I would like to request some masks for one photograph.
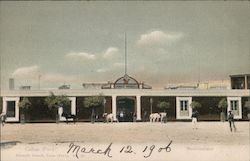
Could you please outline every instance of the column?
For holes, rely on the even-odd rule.
[[[137,111],[136,116],[137,116],[137,120],[141,120],[141,97],[142,96],[138,95],[136,97],[136,104],[137,102],[136,107]]]
[[[117,110],[116,103],[116,98],[117,96],[116,95],[112,95],[112,113],[114,117],[114,121],[118,120],[117,119],[116,116],[116,108]]]
[[[244,83],[245,87],[244,89],[247,89],[247,75],[245,75],[245,83],[244,81],[245,85]]]
[[[71,101],[71,113],[72,115],[76,115],[76,97],[69,97],[69,98]]]
[[[71,113],[72,115],[76,115],[76,97],[68,97],[71,103]],[[62,121],[66,121],[66,118],[62,116],[63,111],[63,107],[59,107],[58,110],[59,120]],[[69,121],[73,121],[73,119],[68,119]]]

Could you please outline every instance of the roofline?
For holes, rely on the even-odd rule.
[[[250,76],[250,74],[237,74],[235,75],[228,75],[231,77],[236,77],[243,76],[241,77],[246,76]]]
[[[101,93],[106,96],[110,96],[114,95],[119,96],[129,96],[133,95],[134,96],[138,95],[143,96],[194,96],[192,97],[198,96],[202,97],[203,96],[226,96],[249,97],[250,95],[250,90],[243,89],[243,90],[220,89],[198,90],[200,89],[183,89],[169,90],[163,89],[159,90],[149,89],[108,89],[102,90],[104,89],[78,90],[70,90],[72,89],[61,90],[55,89],[57,90],[32,90],[24,91],[20,90],[6,91],[1,91],[0,96],[1,97],[45,97],[50,95],[50,92],[52,92],[56,95],[65,95],[73,97],[78,97],[91,96],[98,95]]]

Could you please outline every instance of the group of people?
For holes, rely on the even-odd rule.
[[[121,111],[117,113],[117,118],[119,122],[129,121],[136,122],[136,118],[137,118],[136,112],[125,113],[125,112],[121,110]]]
[[[232,131],[236,132],[236,127],[234,121],[234,115],[231,110],[228,112],[228,116],[227,116],[229,124],[230,129],[231,133]],[[199,115],[199,112],[197,110],[193,110],[191,117],[192,119],[193,129],[198,129],[197,124],[197,119]]]

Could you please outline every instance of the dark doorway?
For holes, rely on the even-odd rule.
[[[135,113],[135,97],[117,97],[117,118],[119,122],[132,122],[133,120],[133,116]]]
[[[70,100],[70,104],[66,105],[63,105],[63,113],[67,113],[65,114],[70,115],[72,114],[71,111],[71,102]]]
[[[7,117],[15,117],[15,101],[7,101],[7,114],[6,112]]]

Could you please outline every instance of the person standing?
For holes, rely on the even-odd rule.
[[[225,113],[222,111],[220,114],[220,118],[221,122],[225,122],[226,118]]]
[[[147,117],[147,111],[144,111],[143,117],[143,121],[146,122],[147,120],[146,121]]]
[[[197,119],[199,114],[197,110],[194,110],[192,113],[191,119],[192,118],[193,129],[198,129],[197,126]]]
[[[123,111],[120,111],[119,118],[121,119],[118,121],[123,122],[124,120],[124,115]]]
[[[232,131],[232,126],[234,128],[234,132],[236,132],[236,128],[234,122],[234,116],[231,110],[230,110],[228,115],[228,119],[231,133]]]
[[[133,114],[133,122],[136,122],[136,118],[137,118],[135,111]]]

